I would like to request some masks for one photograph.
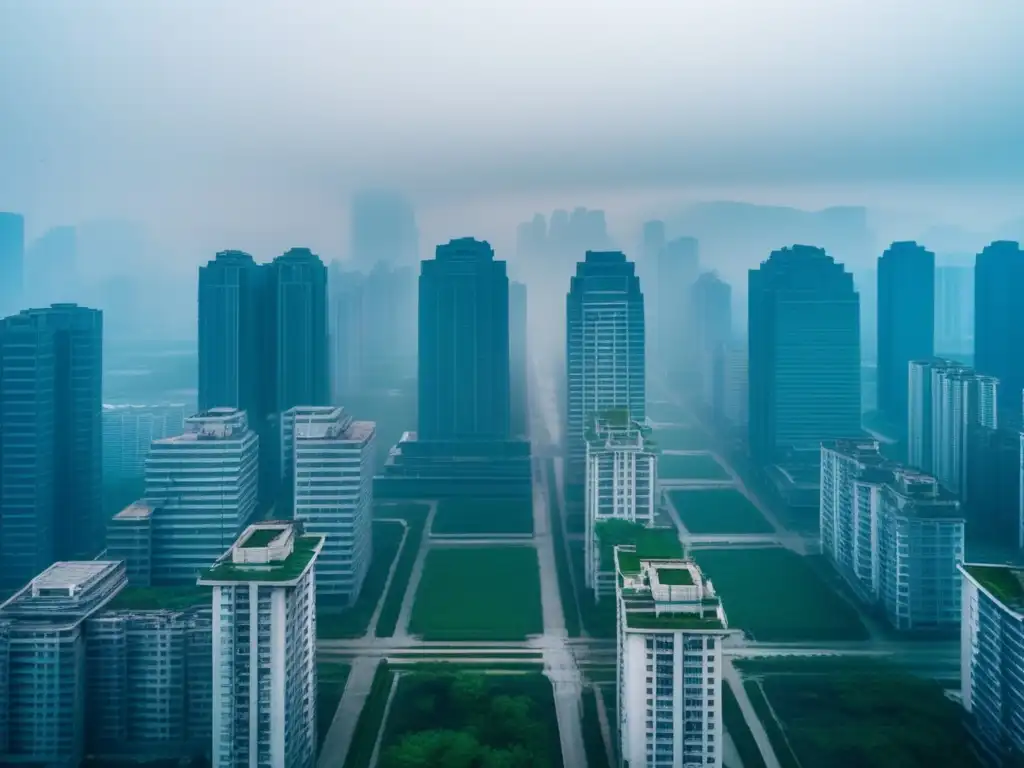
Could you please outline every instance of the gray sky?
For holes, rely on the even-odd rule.
[[[409,190],[422,208],[437,208],[437,233],[455,228],[455,210],[492,210],[513,199],[516,216],[549,199],[593,205],[606,200],[733,190],[741,198],[773,197],[764,190],[847,189],[845,197],[886,188],[946,189],[946,208],[978,200],[975,190],[1018,204],[1024,184],[1023,0],[358,0],[0,0],[0,208],[28,212],[32,231],[60,222],[114,214],[139,217],[161,234],[204,245],[246,235],[287,243],[336,239],[351,188],[363,183],[389,183]]]

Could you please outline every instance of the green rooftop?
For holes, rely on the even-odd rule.
[[[672,586],[693,586],[694,584],[690,571],[686,568],[657,568],[658,581],[663,585]]]
[[[697,614],[677,613],[657,615],[651,612],[629,611],[626,615],[626,624],[629,629],[646,630],[721,630],[725,628],[715,613],[709,612],[703,616]]]
[[[257,528],[239,545],[244,548],[261,548],[269,546],[271,542],[283,533],[286,528],[283,526],[275,527]]]
[[[324,540],[322,535],[303,535],[294,537],[294,547],[292,552],[286,559],[266,564],[251,564],[235,563],[227,557],[199,577],[201,582],[233,581],[270,583],[281,582],[290,582],[300,577],[312,561]]]
[[[1003,565],[987,565],[963,564],[965,571],[996,599],[1006,607],[1019,612],[1024,612],[1024,570],[1013,566]]]
[[[181,586],[179,587],[127,587],[119,592],[115,598],[107,605],[107,610],[166,610],[177,611],[195,607],[211,605],[211,591],[208,587],[192,586]]]
[[[664,559],[683,558],[684,551],[675,528],[647,528],[639,523],[616,519],[603,521],[597,525],[596,532],[601,558],[601,570],[614,570],[613,550],[617,546],[635,546],[637,559]],[[638,561],[633,570],[628,572],[637,572],[639,568]]]

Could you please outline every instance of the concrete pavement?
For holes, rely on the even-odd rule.
[[[361,657],[353,662],[342,697],[325,739],[318,762],[318,768],[337,768],[344,765],[353,739],[358,719],[371,688],[375,672],[379,662],[379,658]]]
[[[396,625],[395,636],[403,639],[408,637],[407,629],[416,595],[422,576],[425,563],[431,544],[429,535],[437,510],[437,501],[430,503],[431,507],[425,522],[423,535],[421,539],[420,546],[403,599]]]
[[[767,768],[781,768],[769,738],[747,694],[740,677],[730,659],[725,659],[723,665],[724,671],[723,683],[729,686],[735,697],[745,720],[753,736]]]

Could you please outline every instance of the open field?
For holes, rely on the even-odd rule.
[[[410,620],[409,633],[433,641],[458,641],[462,640],[515,641],[543,632],[543,621],[541,608],[539,566],[536,552],[531,546],[466,547],[434,548],[429,551]]]
[[[429,507],[423,504],[406,503],[400,504],[379,505],[375,510],[376,517],[389,517],[405,519],[408,525],[408,531],[405,542],[400,551],[392,582],[385,597],[375,634],[378,637],[393,637],[403,600],[411,576],[422,538]]]
[[[870,637],[855,608],[827,585],[806,558],[781,547],[761,548],[697,550],[693,553],[698,563],[713,583],[721,598],[730,626],[762,642],[836,641],[863,640]]]
[[[672,490],[666,493],[684,525],[691,534],[751,534],[774,533],[773,527],[755,506],[738,490],[731,488]]]
[[[439,501],[431,529],[431,534],[442,535],[475,535],[508,534],[531,535],[533,531],[533,516],[532,499],[515,500],[505,499],[484,499],[472,500],[451,499]]]
[[[658,458],[657,470],[659,478],[663,480],[730,480],[730,475],[710,453],[686,454],[680,454],[662,453]]]

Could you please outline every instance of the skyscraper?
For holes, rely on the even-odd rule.
[[[101,546],[105,528],[102,512],[102,312],[70,304],[57,304],[48,308],[27,310],[3,320],[0,329],[0,503],[0,558],[4,563],[4,578],[22,584],[55,560],[93,557]]]
[[[461,238],[437,247],[435,259],[422,261],[419,289],[419,331],[418,440],[507,440],[510,436],[509,284],[505,262],[496,260],[490,244],[471,238]]]
[[[930,473],[935,471],[932,464],[933,456],[932,417],[933,397],[932,392],[933,372],[938,370],[963,367],[960,363],[947,359],[933,358],[911,361],[908,365],[908,385],[907,458],[908,466]]]
[[[658,348],[656,357],[660,371],[676,386],[683,382],[687,374],[693,369],[692,360],[693,343],[689,328],[691,289],[698,276],[699,266],[698,241],[690,236],[670,240],[662,249],[658,258],[657,272],[657,304]]]
[[[974,354],[974,268],[970,266],[949,265],[936,267],[935,274],[935,349],[937,354],[947,355],[954,354]]]
[[[567,483],[580,487],[585,484],[586,426],[595,415],[611,410],[626,410],[633,420],[643,423],[645,419],[646,393],[644,299],[633,265],[622,252],[600,252],[588,251],[583,262],[579,262],[566,299],[567,315]]]
[[[13,314],[23,309],[25,235],[24,230],[24,219],[20,214],[0,212],[0,316]]]
[[[185,404],[163,404],[159,405],[104,405],[102,411],[103,473],[105,481],[120,482],[127,480],[140,480],[144,477],[145,463],[153,441],[182,433],[187,412]]]
[[[716,350],[732,341],[732,321],[731,286],[722,280],[713,272],[704,272],[693,284],[690,294],[690,330],[692,338],[692,348],[695,353],[696,367],[702,387],[703,402],[710,405],[713,399],[714,377],[714,362]]]
[[[973,429],[978,426],[994,429],[998,427],[1000,383],[993,377],[983,376],[966,367],[934,367],[932,371],[931,393],[932,397],[932,421],[931,436],[932,454],[931,471],[943,485],[961,496],[966,491],[970,459],[969,451]]]
[[[528,379],[527,332],[527,289],[525,283],[511,282],[509,286],[509,310],[510,314],[509,329],[510,364],[510,407],[511,435],[525,438],[528,434],[528,400],[527,383]]]
[[[327,405],[330,401],[330,386],[327,299],[327,270],[320,258],[307,249],[294,248],[273,260],[268,269],[268,284],[269,316],[273,318],[273,326],[267,340],[274,359],[274,395],[272,413],[279,414],[295,406]]]
[[[1021,421],[1021,394],[1024,384],[1024,310],[1021,303],[1020,287],[1024,284],[1024,251],[1017,242],[997,241],[987,246],[978,254],[975,264],[975,351],[974,366],[978,373],[998,378],[1005,408],[1004,421],[1019,426]]]
[[[749,366],[749,442],[752,455],[758,462],[771,463],[788,449],[812,451],[817,455],[821,441],[857,437],[861,431],[859,304],[850,273],[821,249],[798,245],[773,252],[760,268],[749,271],[748,312]]]
[[[344,397],[362,391],[365,377],[364,362],[364,328],[363,321],[365,296],[363,275],[355,270],[344,270],[336,260],[328,267],[329,283],[328,293],[329,309],[329,332],[331,379],[331,390],[334,402],[343,402]]]
[[[934,353],[934,299],[935,281],[934,254],[915,242],[894,242],[878,260],[878,333],[877,407],[888,420],[902,429],[906,428],[908,413],[908,366],[911,361],[931,358]]]
[[[380,261],[390,265],[414,263],[418,257],[418,234],[413,206],[401,194],[388,190],[363,190],[356,193],[351,202],[351,259],[367,271]]]

